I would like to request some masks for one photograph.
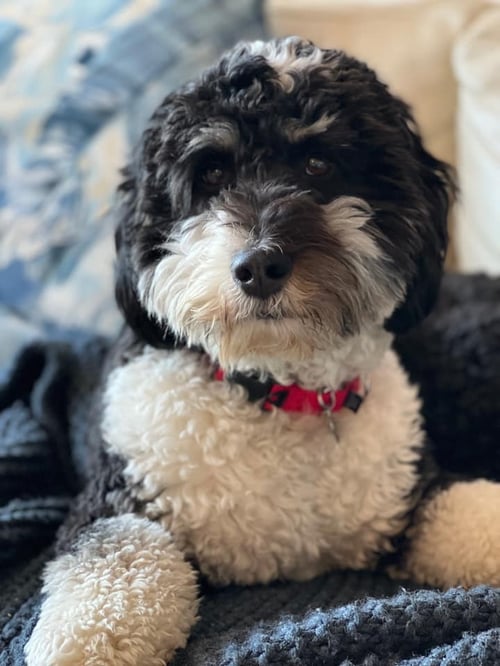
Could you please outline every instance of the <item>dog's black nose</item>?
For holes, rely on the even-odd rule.
[[[232,261],[231,269],[235,281],[245,293],[256,298],[265,299],[281,290],[291,273],[292,269],[292,260],[289,256],[278,251],[267,251],[259,249],[239,252]]]

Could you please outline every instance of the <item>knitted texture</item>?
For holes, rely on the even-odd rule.
[[[187,647],[177,655],[174,666],[212,666],[281,664],[381,666],[397,664],[409,666],[500,664],[500,591],[485,586],[470,590],[452,589],[446,592],[417,589],[409,583],[405,588],[380,573],[336,572],[305,583],[283,583],[245,588],[232,587],[215,590],[202,586],[200,617]],[[54,536],[90,471],[86,469],[85,438],[91,400],[107,345],[101,338],[72,337],[68,340],[50,340],[25,348],[14,362],[0,390],[0,666],[24,665],[23,648],[35,624],[40,605],[40,575],[51,556]],[[451,297],[454,289],[464,293],[464,284],[454,279],[445,284],[445,298]],[[469,298],[476,303],[480,295],[470,288]],[[440,372],[446,367],[430,354]],[[438,310],[440,331],[443,310]],[[432,317],[427,325],[432,330]]]

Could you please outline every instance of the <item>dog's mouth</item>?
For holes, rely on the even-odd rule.
[[[260,321],[277,321],[281,320],[285,318],[281,313],[271,312],[267,312],[263,313],[259,313],[256,315],[256,319]]]
[[[253,306],[249,313],[251,319],[261,322],[275,322],[290,318],[290,313],[281,299],[278,300],[272,298],[255,303],[254,301]]]

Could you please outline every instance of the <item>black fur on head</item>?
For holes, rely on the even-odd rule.
[[[189,333],[193,317],[198,315],[209,329],[218,318],[253,316],[290,316],[288,311],[318,327],[325,321],[341,335],[359,332],[368,319],[383,315],[382,325],[392,332],[406,331],[427,315],[434,303],[440,281],[447,242],[446,222],[453,184],[449,168],[426,151],[407,104],[393,96],[370,68],[342,52],[322,49],[297,38],[237,45],[198,80],[169,95],[155,112],[120,186],[116,242],[117,254],[116,299],[128,323],[141,338],[156,346],[201,342]],[[230,280],[222,286],[223,316],[197,298],[203,287],[203,270],[196,264],[197,295],[186,304],[169,305],[183,296],[158,286],[160,278],[154,271],[167,256],[189,254],[188,243],[195,244],[201,227],[211,229],[211,242],[224,227],[228,236],[220,245],[220,258],[210,249],[193,254],[192,263],[206,265],[206,281],[212,285],[229,246],[237,238],[242,247],[271,246],[290,256],[294,267],[288,295],[274,299],[268,309],[237,294]],[[176,262],[177,283],[187,276]]]

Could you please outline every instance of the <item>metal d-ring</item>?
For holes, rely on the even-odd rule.
[[[331,400],[330,405],[326,403],[323,397],[324,390],[317,392],[317,396],[318,402],[324,413],[327,420],[329,429],[337,442],[339,441],[337,427],[333,417],[333,411],[335,407],[336,401],[334,394],[330,393]]]

